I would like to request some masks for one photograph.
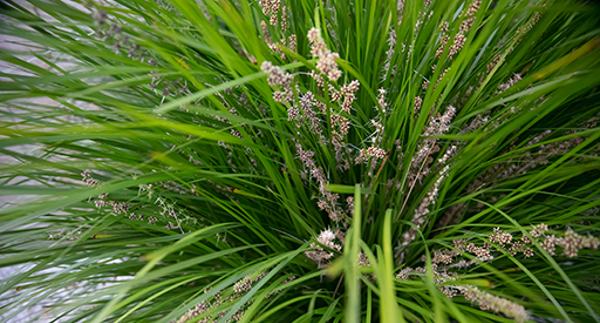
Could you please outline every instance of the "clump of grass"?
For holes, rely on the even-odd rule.
[[[11,48],[2,52],[1,100],[2,195],[9,199],[0,213],[1,267],[28,265],[0,285],[4,322],[14,320],[22,308],[44,303],[52,317],[69,322],[394,322],[544,320],[597,321],[598,288],[599,137],[600,33],[595,25],[597,8],[587,1],[363,1],[265,0],[258,1],[118,0],[110,3],[29,0],[2,3],[2,32]]]

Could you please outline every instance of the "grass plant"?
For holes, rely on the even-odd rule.
[[[0,267],[23,266],[0,285],[0,319],[10,323],[22,309],[43,303],[52,322],[253,322],[600,322],[600,254],[598,250],[600,195],[600,48],[599,9],[593,1],[554,0],[414,0],[134,0],[88,1],[32,0],[0,2],[3,68],[0,74],[0,193],[7,202],[0,210]]]

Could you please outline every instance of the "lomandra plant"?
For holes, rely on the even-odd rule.
[[[1,117],[2,193],[8,204],[0,210],[0,266],[18,269],[0,285],[2,320],[10,323],[22,310],[44,304],[44,317],[63,322],[510,322],[599,322],[599,284],[600,127],[600,36],[597,7],[585,0],[537,1],[237,0],[139,0],[89,1],[30,0],[2,2],[3,65],[0,86]]]

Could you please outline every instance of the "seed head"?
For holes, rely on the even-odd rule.
[[[551,236],[546,236],[545,240],[541,243],[542,248],[543,248],[551,255],[555,255],[555,245],[557,241],[556,237],[553,235],[549,235]]]
[[[92,15],[93,20],[94,18],[94,23],[97,25],[104,25],[106,21],[107,17],[107,13],[105,11],[101,10],[96,10]]]
[[[308,31],[307,36],[308,40],[312,43],[313,43],[317,42],[320,38],[320,30],[314,27]]]
[[[95,187],[97,186],[99,182],[95,179],[91,178],[88,178],[86,181],[86,185],[89,187]]]
[[[296,52],[297,44],[297,39],[296,35],[290,35],[289,38],[288,47],[291,51]]]
[[[507,233],[501,233],[498,238],[499,238],[499,242],[505,244],[509,244],[513,238],[511,234]]]
[[[244,292],[250,290],[252,283],[252,279],[250,274],[248,274],[242,279],[234,284],[233,290],[234,292],[239,294]]]

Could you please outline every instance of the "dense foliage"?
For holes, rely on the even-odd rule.
[[[90,1],[31,0],[1,2],[3,44],[0,95],[1,192],[8,202],[0,211],[0,267],[23,265],[0,285],[1,320],[11,322],[22,308],[44,303],[48,317],[67,322],[442,322],[498,322],[559,319],[565,322],[598,322],[599,284],[600,126],[600,27],[597,7],[588,1],[459,0],[455,1],[339,0],[138,0]]]

